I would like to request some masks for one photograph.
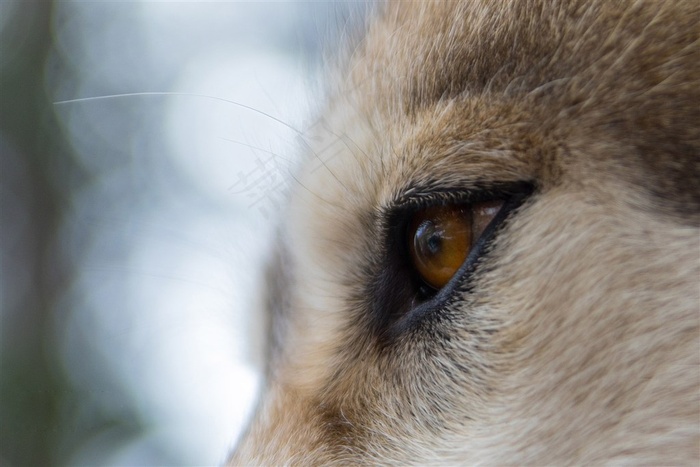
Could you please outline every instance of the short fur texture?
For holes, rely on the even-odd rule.
[[[307,158],[298,175],[269,275],[270,350],[267,387],[251,427],[229,461],[233,465],[256,464],[507,465],[700,464],[700,4],[696,1],[471,1],[391,3],[370,24],[365,38],[352,50],[319,124],[308,136]],[[405,260],[393,250],[403,240],[392,223],[407,202],[436,203],[518,181],[529,183],[534,192],[508,217],[470,274],[454,278],[452,287],[428,312],[412,317],[404,280]]]

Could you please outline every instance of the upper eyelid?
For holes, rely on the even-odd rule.
[[[468,189],[463,186],[453,187],[429,187],[425,188],[413,187],[405,190],[393,200],[384,212],[393,213],[426,207],[439,204],[471,204],[480,202],[504,199],[517,194],[523,194],[528,195],[536,189],[535,182],[522,180],[513,182],[475,182]]]

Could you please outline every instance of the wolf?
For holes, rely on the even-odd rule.
[[[644,1],[466,0],[445,2],[395,2],[382,5],[368,23],[364,36],[350,45],[332,79],[319,122],[305,135],[304,158],[296,173],[267,275],[265,316],[269,327],[265,388],[250,426],[227,462],[231,465],[549,465],[594,464],[697,465],[700,461],[700,3],[695,0]]]

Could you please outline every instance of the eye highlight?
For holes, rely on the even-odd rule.
[[[407,242],[412,266],[423,282],[433,289],[438,290],[445,286],[464,263],[472,248],[487,227],[500,211],[504,203],[501,199],[465,205],[441,205],[427,207],[415,213],[409,225]]]

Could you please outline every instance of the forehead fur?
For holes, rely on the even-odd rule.
[[[382,18],[371,26],[367,37],[352,50],[352,57],[339,80],[344,85],[335,92],[344,106],[349,100],[372,122],[380,137],[386,135],[386,121],[395,127],[414,120],[451,100],[462,102],[463,112],[452,114],[452,124],[463,139],[470,136],[469,129],[458,126],[474,124],[474,113],[487,106],[488,120],[479,122],[481,131],[510,123],[531,126],[529,134],[539,133],[548,138],[570,139],[572,135],[585,142],[617,148],[597,156],[614,160],[626,178],[650,191],[660,211],[671,211],[696,225],[700,222],[700,81],[700,3],[693,1],[658,2],[654,1],[614,2],[524,0],[520,1],[418,2],[396,2],[388,4]],[[496,108],[500,100],[505,109]],[[596,157],[589,153],[577,157]]]

